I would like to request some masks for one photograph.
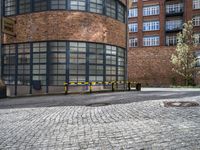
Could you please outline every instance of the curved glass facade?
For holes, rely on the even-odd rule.
[[[125,72],[126,50],[122,48],[110,45],[103,44],[97,43],[79,42],[69,41],[50,41],[48,42],[39,42],[27,43],[15,44],[3,45],[2,57],[3,63],[2,73],[4,81],[9,85],[24,85],[28,86],[33,84],[31,83],[35,81],[40,81],[42,86],[63,86],[63,82],[77,82],[100,81],[125,81]]]
[[[118,0],[4,0],[4,8],[3,13],[4,11],[4,16],[18,15],[27,13],[44,11],[53,10],[76,10],[89,12],[96,13],[108,16],[116,19],[122,22],[125,22],[126,10],[126,8],[124,4],[123,4]]]

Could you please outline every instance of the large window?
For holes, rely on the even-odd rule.
[[[102,44],[94,44],[90,43],[89,46],[89,81],[103,81],[103,75],[104,71],[103,68],[104,70],[103,64],[104,60],[103,56],[104,58],[104,48]]]
[[[173,46],[177,44],[177,36],[175,35],[169,35],[171,36],[166,36],[166,45],[169,46]]]
[[[19,85],[31,86],[31,81],[36,82],[41,82],[41,86],[63,86],[63,83],[69,80],[71,82],[99,81],[114,81],[118,80],[120,81],[125,79],[125,67],[126,53],[125,49],[119,47],[97,43],[74,42],[60,41],[52,41],[50,42],[40,42],[6,45],[3,46],[2,56],[3,62],[2,68],[3,70],[3,78],[6,82],[6,84],[13,84],[17,83]]]
[[[47,0],[34,0],[34,11],[43,11],[47,10],[47,4],[48,6]]]
[[[193,0],[193,9],[200,9],[200,0]]]
[[[179,13],[183,12],[184,7],[183,9],[183,3],[178,3],[176,4],[167,4],[166,7],[166,13],[169,14]]]
[[[116,1],[114,0],[107,0],[106,3],[106,15],[111,17],[116,18]]]
[[[19,44],[18,47],[18,84],[23,85],[30,85],[30,44]]]
[[[195,37],[197,45],[198,44],[200,44],[200,33],[195,33]]]
[[[70,0],[70,8],[73,10],[86,10],[86,1],[84,0]]]
[[[125,53],[124,49],[120,48],[118,48],[118,61],[117,59],[118,63],[118,81],[123,81],[124,79],[125,72],[124,67],[125,69],[124,65],[125,67]]]
[[[166,30],[169,31],[177,30],[181,30],[183,26],[183,21],[181,20],[168,20],[170,21],[166,21]]]
[[[125,22],[125,14],[126,16],[125,12],[126,14],[125,7],[120,3],[118,3],[118,20],[122,21],[120,22]]]
[[[103,0],[90,0],[90,12],[93,12],[102,14],[103,12]]]
[[[33,80],[40,81],[42,85],[46,85],[46,80],[47,66],[46,64],[47,60],[47,43],[45,42],[42,42],[38,43],[33,43]]]
[[[143,38],[143,46],[159,46],[159,40],[160,40],[159,36],[151,36],[153,37],[149,36],[147,36]]]
[[[116,66],[112,66],[106,65],[106,81],[116,81],[116,74],[115,76],[116,72]]]
[[[51,9],[66,9],[66,5],[67,1],[65,0],[51,0]]]
[[[3,52],[3,60],[4,58],[3,65],[4,63],[3,68],[3,78],[6,84],[15,84],[16,68],[16,49],[15,45],[6,45],[5,47],[4,45]]]
[[[196,63],[196,67],[200,67],[200,51],[196,51],[195,54],[197,60]]]
[[[19,0],[19,12],[20,14],[30,12],[31,11],[31,7],[30,0]]]
[[[4,5],[4,12],[5,16],[13,15],[16,14],[16,0],[5,0]]]
[[[128,17],[130,18],[133,17],[137,17],[138,15],[138,8],[132,8],[134,9],[129,9],[129,13]]]
[[[50,42],[49,46],[50,48],[50,54],[49,59],[51,60],[49,65],[49,85],[63,85],[64,82],[66,82],[66,48],[66,42]]]
[[[159,30],[160,29],[160,25],[159,21],[147,21],[149,22],[144,22],[143,25],[143,31],[150,31]]]
[[[117,62],[116,58],[117,58],[116,56],[117,52],[117,48],[114,46],[106,46],[106,81],[115,81],[116,79],[116,70],[117,72],[116,68],[117,70],[116,64],[117,64],[116,60]]]
[[[132,23],[128,25],[129,29],[129,32],[137,32],[138,30],[138,23]]]
[[[200,15],[196,16],[194,16],[193,19],[193,25],[196,26],[200,26]]]
[[[102,44],[89,44],[89,62],[90,64],[94,64],[103,65],[103,56],[104,52],[103,49],[104,51],[103,46]]]
[[[160,13],[160,9],[159,5],[154,5],[156,6],[145,6],[143,9],[143,14],[144,16],[157,15]]]
[[[130,37],[129,40],[129,47],[137,47],[138,45],[138,38],[132,37]]]
[[[69,69],[70,67],[69,76],[69,80],[72,81],[78,82],[79,81],[84,81],[82,82],[86,81],[86,43],[78,42],[70,42],[70,62]]]

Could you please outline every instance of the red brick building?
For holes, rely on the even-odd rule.
[[[129,12],[129,44],[128,61],[129,79],[141,82],[143,85],[152,86],[168,86],[174,84],[174,82],[178,82],[177,75],[172,71],[172,67],[170,62],[171,54],[175,51],[176,41],[176,37],[177,33],[181,31],[183,23],[189,20],[193,20],[195,34],[200,35],[200,0],[132,0],[131,5]],[[196,49],[200,51],[200,46]]]
[[[99,82],[124,81],[127,77],[127,32],[127,0],[99,0],[95,1],[85,0],[4,0],[1,11],[4,18],[13,20],[15,23],[12,35],[7,34],[3,34],[3,40],[1,61],[2,65],[1,72],[2,78],[8,87],[9,95],[18,95],[33,94],[48,93],[63,92],[64,82]]]

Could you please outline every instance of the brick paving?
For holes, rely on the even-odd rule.
[[[0,100],[0,149],[4,150],[11,149],[57,149],[76,150],[80,149],[99,150],[111,150],[109,149],[120,150],[126,149],[147,150],[175,149],[182,150],[196,150],[200,149],[200,107],[184,108],[165,108],[162,101],[188,101],[188,100],[200,103],[200,91],[144,91],[142,92],[126,92],[84,95],[53,96],[33,97]],[[94,103],[99,103],[101,102],[109,102],[111,105],[99,107],[87,107],[83,105]]]

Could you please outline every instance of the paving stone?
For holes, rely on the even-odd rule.
[[[197,150],[200,149],[200,107],[190,108],[166,108],[163,104],[164,101],[188,101],[188,96],[191,101],[194,101],[200,104],[200,92],[188,91],[171,92],[173,96],[166,99],[165,95],[169,95],[170,92],[140,92],[142,93],[132,92],[109,93],[103,94],[81,95],[58,96],[32,97],[13,99],[8,99],[0,101],[0,149],[4,150],[11,149],[68,149],[73,150],[86,149],[91,150],[112,149],[116,150],[131,149],[142,150],[181,149],[185,150],[193,149]],[[83,105],[90,103],[94,100],[94,102],[105,102],[104,97],[112,97],[111,105],[99,107],[87,107]],[[54,101],[57,101],[58,105],[54,106]]]

